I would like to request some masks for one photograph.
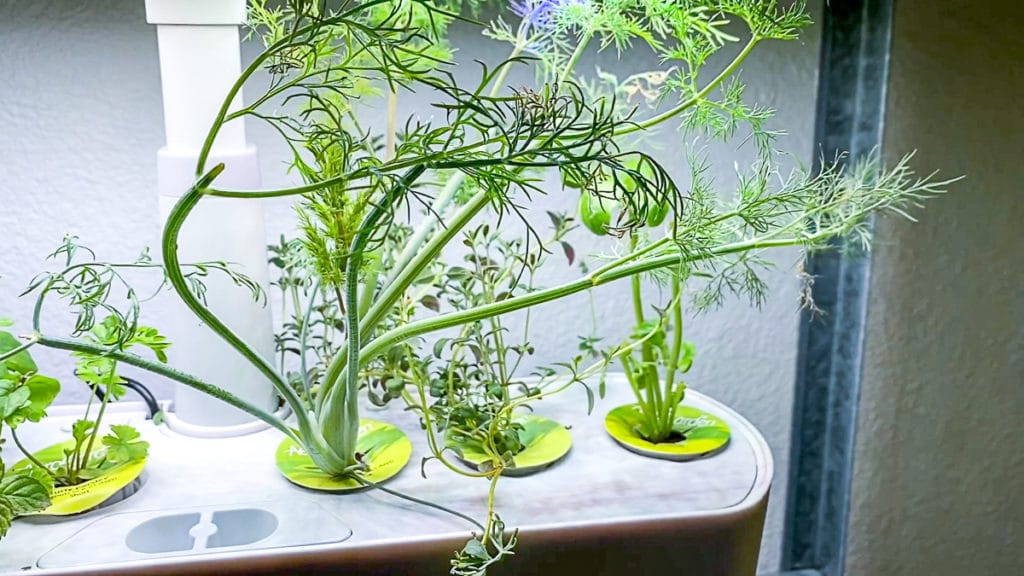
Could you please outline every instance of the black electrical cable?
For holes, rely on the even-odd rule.
[[[150,390],[146,386],[134,379],[121,376],[124,381],[121,385],[133,390],[139,395],[147,406],[149,413],[147,419],[153,419],[161,409],[157,400]],[[95,388],[95,394],[100,401],[103,401],[106,395],[105,391],[98,384]]]

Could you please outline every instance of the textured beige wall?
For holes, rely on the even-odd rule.
[[[967,174],[948,196],[929,203],[917,225],[891,218],[880,221],[876,248],[847,565],[851,575],[930,576],[1024,574],[1024,336],[1024,46],[1024,6],[1017,0],[974,2],[967,0],[898,0],[896,6],[885,150],[890,161],[903,152],[919,149],[915,164],[923,170],[941,169],[945,175]]]

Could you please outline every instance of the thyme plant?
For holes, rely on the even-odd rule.
[[[793,39],[810,22],[802,1],[781,5],[773,0],[517,0],[506,6],[517,25],[500,18],[484,28],[489,37],[510,44],[509,58],[492,66],[480,64],[478,82],[455,81],[444,31],[455,20],[478,24],[460,14],[461,3],[423,0],[345,0],[333,6],[310,0],[290,0],[275,9],[255,2],[251,25],[266,47],[243,71],[224,98],[199,155],[193,184],[170,213],[162,238],[163,271],[177,297],[271,382],[295,415],[293,424],[239,399],[228,390],[131,352],[126,335],[101,343],[79,338],[93,324],[89,300],[70,295],[81,322],[71,339],[43,331],[37,314],[27,343],[95,355],[155,372],[214,396],[261,419],[304,448],[322,472],[359,479],[367,464],[357,452],[360,385],[421,365],[424,354],[409,354],[410,343],[447,329],[459,330],[466,350],[475,330],[489,330],[488,347],[502,331],[487,327],[500,316],[644,274],[708,277],[708,302],[734,287],[756,294],[755,270],[761,251],[788,245],[821,250],[835,236],[866,236],[865,218],[877,211],[903,211],[938,191],[933,183],[915,180],[905,162],[879,175],[874,165],[780,176],[766,123],[770,111],[746,104],[737,70],[762,41]],[[281,348],[317,349],[317,369],[292,374],[259,353],[207,308],[194,281],[196,270],[179,261],[178,235],[194,209],[208,198],[276,198],[296,198],[302,249],[314,274],[287,286],[305,313]],[[472,286],[455,310],[436,309],[419,294],[446,247],[478,229],[481,217],[521,223],[524,238],[539,238],[532,221],[539,195],[569,194],[610,213],[580,215],[601,232],[630,239],[620,251],[568,283],[541,288],[523,284],[519,292],[499,291],[493,278]],[[720,206],[696,147],[690,158],[692,181],[681,185],[637,143],[661,126],[682,126],[688,136],[728,137],[745,125],[761,154],[729,206]],[[211,148],[224,124],[247,119],[268,123],[287,144],[300,185],[264,190],[235,190],[217,185],[223,165],[208,165]],[[515,540],[494,511],[495,483],[503,465],[498,453],[494,470],[475,474],[491,479],[488,520],[453,561],[453,574],[480,574],[510,552]],[[579,72],[580,56],[591,49],[652,50],[664,67],[623,77]],[[389,122],[382,135],[361,124],[356,103],[374,94],[386,98]],[[398,98],[413,93],[434,103],[435,118],[398,118]],[[330,345],[311,344],[310,304],[330,307]],[[414,377],[416,395],[408,394],[426,420],[443,410],[418,395],[433,388],[430,373]],[[509,88],[505,77],[514,66],[534,66],[539,81],[534,88]],[[608,360],[639,350],[645,361],[655,331],[649,330],[634,342],[611,351]],[[518,399],[502,398],[495,423],[541,395],[529,390]],[[466,356],[447,355],[446,375],[471,369]],[[563,364],[570,383],[592,372],[575,359]],[[243,86],[256,97],[238,109],[230,108]],[[425,427],[435,456],[442,453],[428,420]],[[116,315],[123,326],[136,326],[134,311]],[[499,372],[508,347],[492,356]],[[708,70],[719,52],[731,59]],[[741,36],[734,36],[730,21],[744,25]],[[37,286],[41,301],[55,287]],[[420,222],[409,216],[419,207],[426,215]],[[561,186],[546,184],[546,175],[555,175]],[[493,443],[497,427],[483,434]]]

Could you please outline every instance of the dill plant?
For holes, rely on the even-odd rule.
[[[129,352],[125,338],[102,344],[77,337],[94,325],[88,302],[70,298],[82,321],[70,339],[42,330],[37,312],[28,344],[94,354],[160,374],[212,395],[263,420],[305,449],[318,467],[331,476],[360,478],[368,465],[357,451],[360,388],[365,385],[378,401],[402,398],[420,411],[433,455],[457,472],[490,480],[488,516],[480,531],[452,561],[452,574],[481,574],[512,551],[516,538],[495,512],[495,485],[515,444],[506,434],[516,408],[593,375],[609,362],[641,354],[634,375],[659,364],[678,372],[685,352],[676,329],[667,348],[657,342],[671,321],[679,325],[680,279],[704,278],[703,304],[715,304],[728,291],[760,294],[755,272],[761,251],[787,245],[819,250],[841,235],[867,238],[866,218],[875,211],[903,211],[938,191],[938,183],[914,179],[905,161],[885,172],[870,164],[813,175],[797,172],[782,177],[776,167],[767,110],[746,104],[737,71],[760,42],[792,39],[810,22],[802,1],[780,4],[773,0],[514,0],[484,33],[510,45],[509,58],[493,66],[481,66],[478,83],[455,82],[445,29],[461,17],[462,2],[415,0],[345,0],[334,6],[309,0],[290,0],[277,7],[254,3],[251,29],[266,45],[226,94],[200,153],[193,184],[170,213],[160,244],[167,283],[192,312],[265,375],[295,415],[290,423],[234,396],[229,390]],[[277,253],[292,311],[277,363],[263,357],[205,306],[193,269],[179,261],[177,246],[181,226],[204,199],[295,197],[301,234]],[[637,338],[609,350],[591,367],[577,357],[554,368],[543,390],[494,390],[493,399],[477,403],[472,388],[446,388],[445,378],[508,379],[506,360],[521,352],[499,340],[501,315],[650,273],[673,284],[673,301],[653,326],[639,313]],[[508,281],[503,272],[529,266],[526,243],[481,238],[480,217],[522,224],[523,238],[540,239],[532,220],[537,196],[568,193],[586,204],[580,219],[596,232],[624,238],[621,250],[572,281],[544,288]],[[642,137],[661,126],[681,125],[688,137],[730,137],[745,125],[760,154],[730,205],[720,205],[697,146],[690,154],[691,182],[681,187],[642,147]],[[267,123],[289,147],[291,164],[303,183],[278,189],[237,191],[216,185],[223,165],[208,166],[209,153],[223,125],[247,119]],[[456,410],[483,409],[492,423],[477,438],[494,453],[489,471],[461,470],[447,462],[443,443],[434,438],[438,416],[446,426],[460,425]],[[581,54],[591,49],[654,51],[665,67],[622,78],[578,71]],[[500,245],[509,251],[494,270],[477,269],[462,285],[439,256],[459,238],[470,239],[472,255]],[[382,135],[360,124],[357,102],[377,95],[387,101],[388,123]],[[398,118],[398,99],[413,93],[434,103],[438,119]],[[534,66],[538,86],[511,90],[504,81],[513,66]],[[426,337],[450,328],[458,333],[445,354],[425,354]],[[733,55],[727,65],[707,71],[712,56],[722,50]],[[256,98],[232,112],[230,105],[243,87]],[[572,219],[557,217],[555,239],[572,227]],[[289,349],[303,365],[298,372],[286,372]],[[214,268],[247,287],[246,279],[225,266]],[[481,360],[464,356],[472,343],[479,348]],[[549,186],[540,176],[556,174],[561,186]],[[732,36],[730,22],[746,25],[741,36]],[[133,327],[133,313],[118,313],[119,321]],[[671,385],[658,406],[675,402]],[[418,223],[408,216],[418,207],[426,214]],[[440,307],[438,287],[453,310]],[[37,286],[41,303],[51,286]]]

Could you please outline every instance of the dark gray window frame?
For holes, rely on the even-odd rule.
[[[815,254],[809,258],[805,270],[815,277],[813,296],[821,314],[802,313],[799,346],[785,527],[781,569],[789,576],[840,576],[844,570],[855,432],[859,402],[870,275],[870,255],[838,250]],[[829,0],[824,8],[815,140],[820,148],[816,168],[835,159],[838,152],[847,153],[839,162],[850,162],[881,151],[891,37],[893,0]]]

